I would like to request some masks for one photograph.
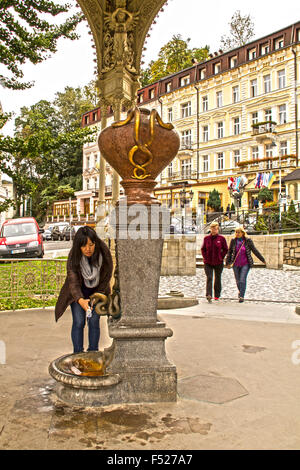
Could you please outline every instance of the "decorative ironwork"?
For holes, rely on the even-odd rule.
[[[19,306],[23,308],[27,306],[39,306],[43,307],[49,304],[54,305],[58,295],[66,277],[66,260],[40,259],[29,260],[27,259],[6,259],[0,261],[0,275],[1,279],[0,292],[0,310],[15,310]],[[36,305],[31,301],[36,301]]]

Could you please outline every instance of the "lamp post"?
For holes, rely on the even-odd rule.
[[[244,191],[244,187],[240,185],[239,190],[232,188],[228,188],[231,198],[235,199],[234,200],[234,204],[237,209],[237,221],[239,221],[239,208],[241,205],[241,201]]]
[[[181,191],[180,189],[179,195],[180,197],[180,201],[182,212],[182,234],[184,234],[184,226],[185,212],[186,204],[188,204],[191,199],[192,201],[193,195],[193,191],[191,190],[190,189],[189,193],[184,185]]]
[[[282,208],[281,204],[282,200],[282,184],[281,165],[281,154],[280,150],[278,154],[279,160],[279,192],[278,196],[279,210],[279,225],[281,229],[282,212]],[[271,144],[271,147],[276,149],[277,147],[276,140],[274,139]]]

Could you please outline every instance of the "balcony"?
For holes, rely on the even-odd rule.
[[[177,182],[191,180],[197,180],[197,172],[195,171],[185,171],[183,172],[173,172],[172,175],[168,175],[166,179],[170,182]]]
[[[237,164],[240,169],[244,172],[266,171],[268,170],[291,169],[296,168],[297,162],[297,156],[293,154],[290,155],[276,156],[259,159],[243,161]]]
[[[184,142],[186,143],[181,143],[178,153],[179,155],[184,154],[186,155],[187,154],[191,155],[193,150],[192,149],[192,143],[190,142]]]
[[[271,144],[274,140],[275,129],[277,124],[275,121],[274,121],[268,120],[270,121],[267,121],[256,123],[252,125],[252,134],[255,139],[258,143],[267,144]]]

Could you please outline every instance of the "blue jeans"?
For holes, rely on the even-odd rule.
[[[250,265],[248,263],[247,265],[241,266],[233,266],[233,269],[236,281],[237,286],[239,293],[239,297],[240,297],[244,298],[247,284],[247,276],[250,269]]]
[[[86,319],[86,311],[76,302],[74,302],[70,305],[72,313],[73,321],[71,333],[72,342],[73,342],[74,353],[83,352],[83,344],[84,330]],[[92,309],[92,316],[87,320],[88,324],[88,336],[89,344],[88,351],[98,351],[98,348],[100,336],[100,316]]]

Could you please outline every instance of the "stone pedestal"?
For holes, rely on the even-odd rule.
[[[168,361],[165,351],[165,340],[173,334],[171,329],[157,318],[157,305],[163,244],[162,223],[163,213],[158,206],[143,206],[135,205],[136,215],[130,215],[131,209],[121,204],[116,211],[116,256],[118,264],[120,294],[122,315],[119,321],[111,321],[109,325],[109,334],[113,338],[112,361],[108,368],[108,373],[116,374],[120,377],[120,381],[115,388],[117,402],[143,402],[176,401],[177,389],[177,381],[176,368]]]

